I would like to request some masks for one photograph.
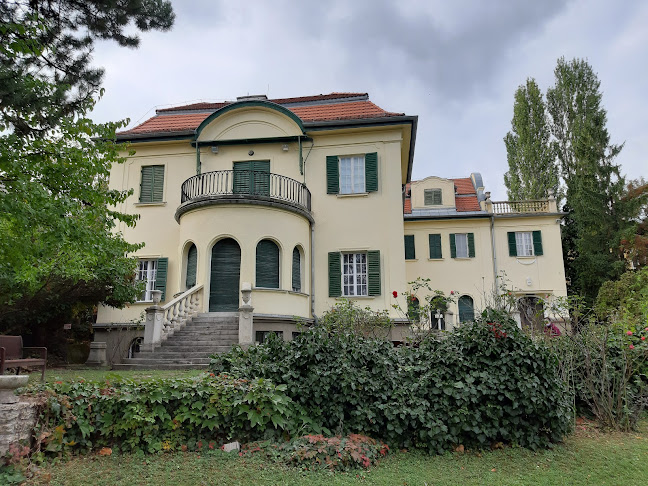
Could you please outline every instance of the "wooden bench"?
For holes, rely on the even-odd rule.
[[[0,375],[4,374],[6,369],[11,368],[17,368],[16,374],[20,373],[21,368],[26,367],[42,367],[41,379],[43,382],[46,368],[47,352],[47,348],[43,347],[23,347],[23,343],[22,336],[12,336],[0,335]],[[23,352],[27,350],[30,351],[39,351],[40,358],[24,358]]]

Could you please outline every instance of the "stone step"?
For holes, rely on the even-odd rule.
[[[225,347],[230,348],[233,344],[237,344],[237,341],[228,341],[220,340],[218,341],[204,341],[182,342],[165,341],[159,349],[167,349],[170,351],[178,351],[182,348],[197,351],[204,351],[208,352],[214,348]]]
[[[181,359],[191,359],[204,358],[208,357],[212,354],[218,354],[224,352],[216,350],[207,354],[203,352],[188,351],[180,352],[170,352],[159,349],[152,353],[144,352],[136,353],[133,359]]]
[[[125,371],[130,370],[157,370],[161,369],[168,370],[206,369],[208,369],[209,364],[175,364],[159,363],[154,365],[148,364],[127,364],[124,363],[112,365],[114,370],[121,370]]]
[[[155,357],[147,358],[141,358],[137,357],[135,358],[129,358],[124,360],[122,364],[145,364],[147,365],[159,363],[160,364],[209,364],[211,359],[207,357],[195,358],[153,358]]]
[[[211,335],[238,335],[238,329],[220,328],[199,329],[193,328],[186,328],[174,332],[173,336],[188,335],[197,335],[195,336],[204,335],[208,336]]]
[[[230,351],[233,345],[227,345],[217,344],[219,345],[203,346],[197,349],[195,346],[182,346],[166,347],[164,346],[157,348],[153,351],[142,350],[136,356],[144,356],[156,355],[159,353],[170,353],[174,354],[183,353],[199,353],[206,356],[213,353],[222,353]]]
[[[239,327],[238,324],[196,324],[190,323],[182,328],[181,331],[188,330],[204,331],[221,330],[226,330],[237,331]]]
[[[168,338],[164,343],[171,342],[183,342],[183,343],[204,342],[217,343],[221,341],[234,342],[238,342],[238,334],[232,334],[230,335],[174,335]]]

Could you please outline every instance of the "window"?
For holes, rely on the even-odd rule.
[[[238,194],[243,194],[267,196],[270,195],[270,161],[244,161],[242,162],[235,162],[233,166],[233,193]]]
[[[468,322],[474,320],[474,304],[473,299],[469,296],[465,295],[460,297],[458,301],[459,315],[459,322]]]
[[[343,280],[343,296],[364,296],[368,295],[367,288],[367,262],[366,253],[345,253],[343,256],[343,270],[342,274]]]
[[[279,249],[276,243],[270,240],[262,240],[257,244],[256,261],[256,287],[279,289]]]
[[[278,339],[283,340],[283,331],[256,331],[255,335],[256,339],[256,341],[260,344],[267,340],[268,339],[269,335],[274,334]]]
[[[190,289],[196,285],[197,259],[197,250],[196,245],[192,243],[188,251],[187,256],[186,281],[185,283],[186,289]]]
[[[334,155],[326,157],[326,164],[327,176],[326,181],[328,194],[362,194],[366,192],[373,192],[378,190],[378,161],[377,152],[360,155],[348,155],[340,156]]]
[[[340,194],[365,193],[365,161],[364,156],[356,156],[354,157],[340,157],[339,160],[340,186]]]
[[[161,300],[165,301],[166,282],[168,263],[168,258],[160,258],[156,259],[145,259],[139,260],[138,268],[136,278],[137,280],[145,282],[145,291],[140,295],[139,302],[152,302],[152,290],[158,290],[162,291]]]
[[[292,290],[296,292],[301,292],[301,254],[299,248],[295,247],[293,251],[292,266]]]
[[[328,253],[329,289],[329,297],[354,296],[376,296],[381,294],[380,250],[370,250],[365,252],[350,253],[332,252]]]
[[[424,189],[424,205],[428,206],[431,205],[442,205],[442,190],[437,188],[433,189]]]
[[[416,258],[415,255],[415,244],[414,235],[405,235],[404,237],[405,249],[405,259],[408,260],[412,260]]]
[[[475,257],[474,233],[459,233],[457,234],[450,234],[451,258],[471,258]]]
[[[141,174],[140,195],[139,202],[144,203],[159,202],[163,202],[164,170],[164,165],[155,165],[153,166],[143,166],[141,169]]]
[[[522,257],[543,255],[543,249],[542,244],[541,231],[534,231],[530,232],[508,232],[509,255]]]
[[[441,238],[441,234],[429,234],[429,249],[430,259],[441,259],[442,257]]]

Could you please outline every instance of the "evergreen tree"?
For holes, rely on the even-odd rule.
[[[566,210],[570,213],[565,220],[563,244],[567,275],[573,292],[583,295],[591,302],[596,296],[600,287],[604,281],[618,278],[625,268],[625,261],[620,253],[620,237],[629,224],[629,207],[623,200],[625,182],[614,160],[624,146],[611,144],[606,126],[607,116],[602,104],[602,96],[599,79],[585,60],[577,59],[567,62],[560,57],[555,70],[555,86],[547,90],[547,104],[551,119],[551,129],[556,141],[556,151],[563,180],[566,187]]]
[[[515,94],[514,113],[512,121],[512,131],[508,132],[504,139],[507,151],[507,156],[509,171],[505,174],[504,178],[509,200],[523,200],[548,198],[550,190],[558,196],[559,182],[558,169],[552,144],[550,140],[551,133],[549,128],[543,96],[534,78],[528,78],[525,85],[519,86]]]

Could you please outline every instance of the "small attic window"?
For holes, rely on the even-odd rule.
[[[442,191],[439,187],[434,189],[424,189],[424,204],[427,206],[438,205],[442,205]]]

